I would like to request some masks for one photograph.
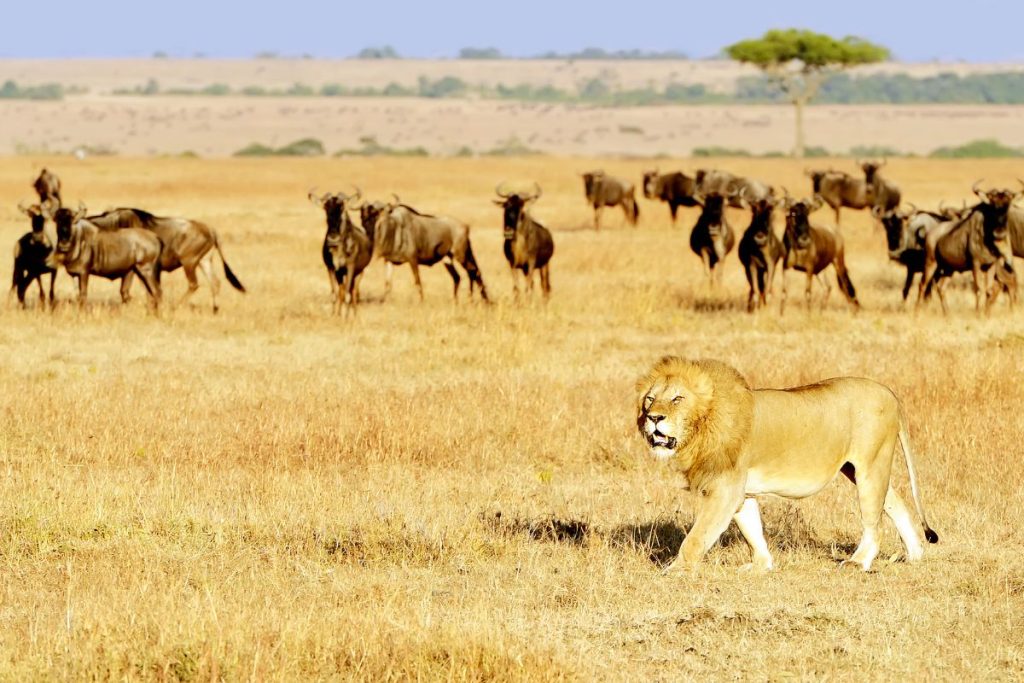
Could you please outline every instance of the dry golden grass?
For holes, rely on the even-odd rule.
[[[916,317],[898,307],[901,272],[886,262],[882,236],[859,214],[845,228],[851,272],[866,310],[854,317],[835,294],[825,312],[746,315],[743,277],[732,254],[722,294],[707,293],[687,241],[692,212],[673,230],[665,206],[642,201],[642,225],[633,231],[610,211],[601,234],[584,229],[590,218],[574,171],[596,165],[637,178],[640,163],[568,159],[319,161],[59,160],[0,159],[0,242],[10,245],[27,223],[14,209],[42,161],[62,174],[68,202],[84,199],[94,209],[127,204],[205,219],[219,229],[229,261],[251,293],[224,292],[220,316],[210,315],[204,290],[191,306],[149,316],[141,297],[122,309],[114,286],[95,282],[90,311],[0,308],[0,474],[0,679],[462,679],[466,680],[635,679],[1010,679],[1024,675],[1024,579],[1020,447],[1024,337],[1019,311],[976,317],[966,288],[955,291],[949,319],[933,308]],[[872,575],[836,569],[860,536],[853,488],[841,481],[802,503],[766,501],[766,525],[779,570],[764,576],[737,573],[749,551],[732,530],[693,577],[664,577],[658,569],[675,551],[690,520],[691,503],[671,468],[649,462],[634,431],[631,392],[636,375],[667,352],[726,359],[758,386],[790,385],[845,373],[869,376],[891,385],[906,404],[931,521],[943,540],[916,566],[882,560]],[[496,306],[451,304],[448,276],[439,267],[425,272],[426,303],[416,302],[407,270],[397,270],[394,299],[381,305],[382,267],[374,263],[363,282],[364,304],[350,325],[333,316],[319,253],[323,218],[304,198],[309,185],[341,190],[354,181],[371,197],[393,192],[425,210],[453,213],[472,223],[475,248]],[[550,304],[513,304],[491,188],[503,178],[540,181],[546,191],[536,213],[555,230]],[[1020,171],[1011,164],[892,161],[888,171],[919,206],[962,197],[976,177],[1007,183]],[[724,161],[723,166],[803,189],[802,165],[787,161]],[[168,301],[181,295],[183,276],[165,275]],[[883,558],[902,550],[888,522]],[[71,297],[70,281],[62,275],[59,294]]]

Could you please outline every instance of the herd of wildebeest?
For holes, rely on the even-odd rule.
[[[927,210],[901,208],[901,190],[880,172],[886,162],[860,162],[863,178],[839,170],[808,170],[811,198],[797,199],[761,181],[718,170],[699,170],[694,174],[645,172],[641,186],[645,198],[667,202],[674,225],[681,207],[699,207],[700,213],[690,235],[690,247],[702,260],[710,287],[719,288],[723,262],[736,245],[738,235],[726,218],[726,207],[749,209],[751,221],[739,239],[738,253],[749,287],[747,306],[750,312],[766,305],[777,268],[782,268],[780,314],[786,308],[786,273],[793,269],[805,275],[805,297],[809,308],[815,279],[824,287],[823,307],[832,288],[823,275],[831,265],[840,290],[854,310],[860,306],[845,258],[844,241],[839,227],[841,208],[867,209],[884,228],[890,259],[905,267],[904,302],[918,273],[918,306],[937,290],[944,313],[948,311],[944,288],[955,273],[971,272],[977,310],[987,309],[1004,290],[1013,305],[1018,287],[1012,258],[1024,256],[1024,211],[1012,204],[1022,193],[1006,188],[972,189],[978,203]],[[61,267],[78,281],[80,306],[85,304],[90,275],[121,281],[121,300],[128,302],[134,276],[143,282],[154,310],[161,304],[161,273],[182,268],[188,281],[186,299],[198,289],[197,271],[203,273],[209,284],[215,313],[220,284],[214,269],[214,253],[220,258],[227,281],[241,293],[246,290],[228,265],[215,230],[198,220],[157,216],[137,208],[119,208],[89,216],[83,204],[73,211],[62,204],[60,179],[44,168],[33,185],[40,202],[19,207],[31,220],[31,229],[15,243],[12,288],[22,306],[32,281],[38,282],[41,303],[53,303],[56,272]],[[462,279],[456,264],[468,275],[471,298],[476,287],[487,302],[487,290],[471,244],[469,226],[455,218],[424,214],[393,195],[391,201],[366,201],[356,187],[353,192],[308,193],[308,199],[325,212],[326,230],[322,250],[337,312],[353,313],[359,300],[359,278],[375,256],[387,264],[385,298],[391,289],[392,265],[409,264],[420,298],[424,297],[418,268],[443,262],[452,279],[455,299]],[[531,216],[530,209],[543,195],[536,182],[529,191],[508,190],[504,183],[497,185],[495,202],[503,210],[503,252],[511,269],[516,297],[522,277],[530,294],[536,272],[545,299],[551,294],[550,263],[555,249],[551,232]],[[603,208],[620,206],[631,225],[640,219],[634,184],[599,171],[582,173],[585,195],[593,211],[593,229],[599,230]],[[826,205],[835,210],[835,229],[812,220],[811,214]],[[785,222],[781,240],[772,225],[776,209],[781,209]],[[56,242],[46,234],[47,220],[56,226]],[[51,275],[48,300],[42,280],[45,274]]]

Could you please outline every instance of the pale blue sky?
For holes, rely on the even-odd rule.
[[[83,0],[47,0],[44,4],[25,1],[5,3],[0,57],[84,57],[148,56],[159,50],[174,56],[249,57],[260,51],[274,51],[283,55],[350,56],[363,47],[391,44],[405,57],[451,57],[464,46],[495,47],[512,56],[528,56],[551,50],[567,52],[590,46],[610,49],[680,50],[695,58],[713,55],[725,44],[761,33],[768,28],[796,26],[839,35],[858,35],[883,44],[903,61],[1024,61],[1024,1],[988,0],[955,3],[890,0],[822,0],[801,3],[795,0],[673,2],[664,0],[567,2],[531,0],[504,3],[435,0],[431,2],[292,0],[262,7],[255,2],[203,0]]]

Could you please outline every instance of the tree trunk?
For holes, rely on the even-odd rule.
[[[803,119],[804,107],[806,103],[805,99],[801,97],[797,97],[792,100],[795,108],[795,144],[793,152],[793,156],[798,159],[803,159],[805,152],[804,122]]]

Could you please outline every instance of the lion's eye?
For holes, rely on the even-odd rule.
[[[649,395],[646,395],[644,399],[644,405],[648,407],[652,404],[654,400],[653,396]]]
[[[677,404],[681,402],[684,398],[681,396],[675,396],[672,400],[672,404]]]

